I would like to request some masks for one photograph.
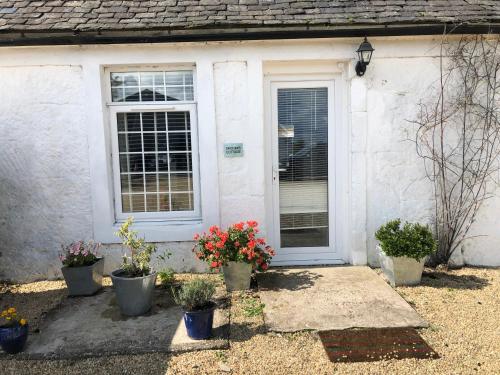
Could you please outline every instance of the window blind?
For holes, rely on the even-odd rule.
[[[328,88],[279,88],[277,93],[278,123],[279,179],[280,225],[281,247],[305,247],[328,246],[328,140]]]

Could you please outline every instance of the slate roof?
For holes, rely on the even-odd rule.
[[[447,24],[488,25],[498,27],[500,23],[500,0],[365,0],[361,1],[341,0],[319,0],[315,1],[287,0],[179,0],[149,1],[116,1],[112,0],[94,1],[54,0],[39,1],[13,0],[0,0],[0,39],[8,39],[10,35],[31,33],[50,38],[50,34],[72,32],[74,36],[95,32],[99,35],[107,34],[110,39],[112,31],[123,37],[128,34],[132,37],[131,31],[154,32],[158,35],[207,35],[211,29],[225,34],[238,30],[240,34],[266,30],[266,34],[287,29],[309,31],[349,29],[354,30],[423,25],[432,26]]]

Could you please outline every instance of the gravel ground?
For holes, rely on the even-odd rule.
[[[231,338],[231,349],[224,351],[205,351],[175,355],[157,354],[86,359],[77,361],[23,361],[12,359],[0,359],[0,373],[5,374],[140,374],[288,374],[500,374],[500,269],[467,269],[448,271],[428,270],[423,279],[422,285],[417,287],[401,287],[396,290],[432,325],[420,331],[423,337],[442,357],[437,360],[421,360],[411,359],[349,364],[334,364],[329,362],[318,337],[315,333],[275,334],[266,333],[257,293],[236,293],[232,295]],[[64,283],[58,281],[35,283],[17,286],[0,286],[0,307],[13,303],[33,322],[65,297]],[[183,275],[178,278],[184,280],[193,276]]]

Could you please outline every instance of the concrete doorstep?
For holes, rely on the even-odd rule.
[[[183,313],[180,307],[176,306],[166,290],[156,288],[154,308],[144,316],[134,317],[125,317],[120,314],[112,288],[108,287],[95,296],[70,298],[64,301],[62,305],[48,313],[41,326],[39,333],[31,333],[26,350],[16,356],[28,359],[67,359],[97,356],[159,352],[180,352],[205,349],[227,349],[229,345],[229,302],[225,290],[220,286],[217,291],[217,299],[218,307],[215,311],[213,337],[208,340],[192,340],[187,335],[183,319]]]
[[[348,266],[336,267],[277,268],[258,275],[259,295],[264,306],[264,317],[267,328],[272,331],[283,332],[291,332],[307,330],[339,330],[351,328],[428,327],[428,325],[407,302],[374,271],[368,267]]]

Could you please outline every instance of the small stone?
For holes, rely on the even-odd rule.
[[[232,371],[230,367],[227,365],[223,363],[222,362],[219,366],[220,371],[224,372],[228,372],[228,373]]]

